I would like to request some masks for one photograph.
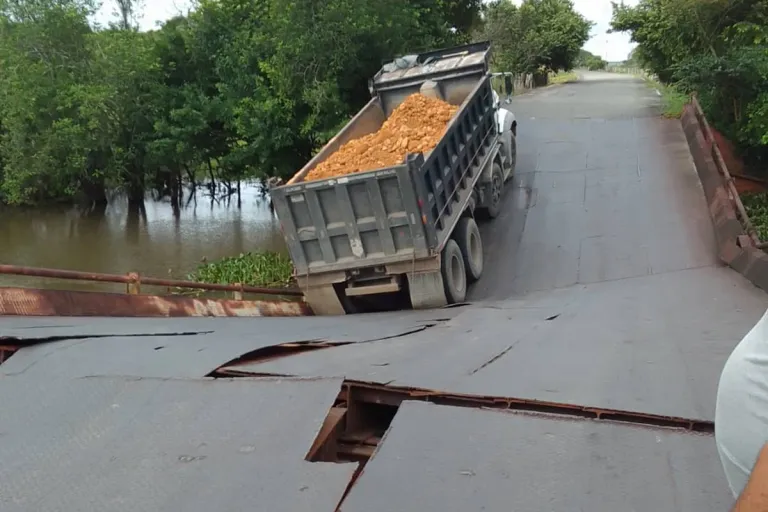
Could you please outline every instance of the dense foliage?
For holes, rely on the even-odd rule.
[[[740,195],[747,214],[757,233],[759,240],[764,241],[768,241],[768,194],[764,193],[749,193]]]
[[[575,66],[582,47],[588,39],[592,23],[576,12],[571,0],[524,0],[518,8],[511,0],[494,0],[486,6],[484,15],[485,21],[480,37],[493,41],[496,66],[501,70],[519,73],[544,73],[570,70]]]
[[[138,32],[135,21],[136,0],[118,0],[117,21],[109,27],[94,26],[92,0],[0,0],[0,202],[15,204],[82,199],[99,206],[107,203],[109,191],[122,191],[139,204],[148,190],[177,197],[182,180],[214,179],[230,183],[244,177],[289,176],[369,98],[367,81],[385,60],[401,54],[468,41],[480,20],[480,0],[390,0],[364,1],[338,0],[202,0],[189,16],[172,19],[156,31]]]
[[[608,64],[604,59],[587,51],[582,49],[576,61],[575,65],[578,67],[585,68],[592,71],[605,70]]]
[[[0,203],[19,204],[78,200],[102,208],[114,193],[127,195],[133,205],[141,205],[147,191],[170,198],[177,206],[183,183],[204,183],[231,194],[240,178],[289,177],[369,99],[368,80],[386,60],[408,53],[467,42],[473,37],[493,39],[500,66],[515,72],[555,71],[572,68],[592,25],[573,10],[571,0],[525,0],[518,9],[508,0],[498,0],[487,6],[480,0],[200,0],[189,16],[173,18],[154,31],[139,32],[135,17],[143,0],[115,0],[115,22],[107,26],[94,25],[95,0],[0,0]]]
[[[742,148],[748,163],[765,169],[768,158],[768,0],[641,0],[637,6],[631,7],[621,4],[614,4],[612,26],[613,30],[629,32],[638,45],[631,58],[657,75],[663,83],[670,84],[685,92],[696,92],[708,117],[715,126]]]

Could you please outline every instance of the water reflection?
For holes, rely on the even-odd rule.
[[[129,207],[127,199],[114,199],[104,211],[83,211],[76,208],[15,209],[0,210],[0,263],[111,273],[140,272],[145,275],[181,278],[197,266],[202,258],[215,259],[257,249],[285,252],[285,247],[277,221],[270,208],[270,204],[259,183],[242,183],[239,205],[237,195],[212,200],[207,189],[199,188],[192,195],[188,189],[176,213],[169,199],[158,200],[146,199],[143,210]],[[95,289],[90,285],[86,286],[55,280],[42,280],[11,276],[0,276],[0,285],[40,286],[62,288]]]

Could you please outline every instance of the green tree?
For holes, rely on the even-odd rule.
[[[288,3],[276,1],[244,2],[227,0],[218,2],[204,2],[193,18],[198,34],[197,44],[211,55],[216,55],[215,66],[220,81],[218,86],[231,110],[230,124],[238,137],[226,161],[231,165],[242,168],[247,164],[256,172],[287,177],[303,165],[319,147],[337,132],[341,125],[369,100],[368,80],[380,67],[383,62],[397,55],[461,41],[460,34],[435,7],[442,3],[394,0],[359,2],[348,0],[330,0],[326,2],[304,0]],[[228,34],[222,45],[221,32]]]
[[[612,30],[628,32],[638,45],[632,57],[657,76],[663,83],[672,84],[686,92],[697,92],[708,117],[715,126],[740,145],[748,160],[755,162],[767,162],[768,122],[768,22],[768,0],[642,0],[634,7],[613,3]]]
[[[509,0],[497,0],[486,6],[484,26],[479,36],[493,41],[497,67],[519,73],[533,73],[541,71],[559,71],[572,69],[576,63],[581,48],[588,39],[592,23],[575,11],[573,4],[570,0],[526,0],[518,7]]]
[[[602,58],[582,49],[580,52],[575,64],[576,67],[586,68],[593,71],[602,70],[606,69],[608,63]]]
[[[183,181],[226,184],[232,194],[241,178],[291,175],[369,99],[368,80],[385,61],[407,53],[465,42],[479,21],[480,0],[381,0],[373,3],[350,0],[202,0],[188,16],[175,18],[150,33],[136,30],[141,0],[117,0],[116,21],[108,27],[88,25],[95,6],[88,0],[0,0],[0,195],[0,201],[13,204],[84,199],[103,208],[111,191],[123,191],[133,205],[141,205],[146,191],[169,195],[177,208]]]
[[[0,117],[3,121],[3,136],[0,142],[3,164],[3,180],[0,187],[7,202],[17,204],[39,199],[55,199],[74,196],[80,184],[101,180],[100,171],[87,165],[94,130],[80,118],[81,99],[84,91],[89,89],[88,44],[91,33],[87,18],[92,11],[92,5],[74,1],[38,0],[30,10],[24,2],[5,0],[0,3],[0,93]]]

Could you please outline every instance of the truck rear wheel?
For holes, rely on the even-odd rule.
[[[498,217],[501,212],[501,206],[504,183],[504,179],[502,171],[498,163],[493,164],[491,179],[489,204],[487,208],[488,217],[492,219]]]
[[[467,284],[467,276],[464,261],[461,250],[455,240],[449,239],[442,251],[441,256],[441,270],[447,302],[451,304],[463,302],[466,298]]]
[[[462,217],[459,221],[454,231],[453,236],[459,247],[463,258],[468,282],[472,282],[476,281],[481,277],[483,270],[483,250],[482,241],[479,229],[473,218],[469,217]]]

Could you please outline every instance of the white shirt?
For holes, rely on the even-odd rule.
[[[722,372],[718,388],[715,419],[715,433],[716,443],[729,485],[735,497],[739,495],[745,486],[762,446],[768,441],[768,310],[754,327],[748,332],[729,357]]]

